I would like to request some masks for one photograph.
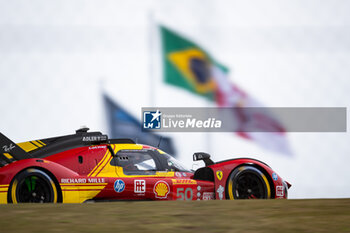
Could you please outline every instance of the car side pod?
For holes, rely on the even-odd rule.
[[[210,155],[208,153],[202,152],[197,152],[193,154],[193,161],[196,161],[203,160],[206,166],[212,165],[215,163],[210,159]]]

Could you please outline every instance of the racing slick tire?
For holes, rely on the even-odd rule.
[[[9,190],[8,197],[9,203],[57,203],[58,197],[57,187],[51,177],[44,172],[38,169],[33,168],[29,168],[17,174],[11,183]]]
[[[236,199],[266,199],[271,198],[271,188],[268,180],[264,173],[263,173],[258,169],[252,166],[246,165],[237,168],[232,172],[228,179],[227,183],[226,194],[226,198],[231,200]]]

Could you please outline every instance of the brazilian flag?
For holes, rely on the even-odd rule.
[[[204,50],[193,42],[166,28],[161,26],[161,31],[163,50],[163,61],[164,81],[169,84],[177,86],[186,89],[191,92],[214,101],[215,93],[217,87],[217,81],[213,72],[214,68],[219,68],[224,73],[228,73],[228,69],[218,63]]]

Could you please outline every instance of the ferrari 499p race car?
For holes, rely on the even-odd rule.
[[[193,160],[203,160],[206,166],[193,171],[187,169],[171,156],[154,147],[138,144],[129,139],[111,139],[99,132],[88,132],[87,128],[76,130],[76,134],[25,142],[16,144],[0,133],[0,203],[24,203],[28,202],[41,203],[51,202],[76,203],[91,201],[120,200],[203,200],[287,198],[287,191],[290,185],[281,178],[266,164],[258,160],[246,158],[233,159],[214,163],[206,153],[194,153]]]

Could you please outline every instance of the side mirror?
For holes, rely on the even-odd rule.
[[[193,154],[193,161],[203,160],[206,166],[208,166],[214,164],[214,162],[210,159],[210,155],[208,153],[202,152],[197,152]]]

